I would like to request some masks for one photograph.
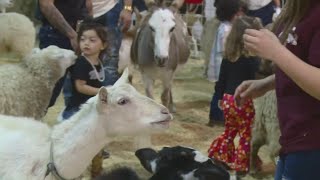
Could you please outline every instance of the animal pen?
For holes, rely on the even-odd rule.
[[[184,4],[180,10],[180,13],[183,19],[187,24],[189,37],[189,44],[191,52],[190,57],[194,59],[201,59],[204,57],[203,56],[200,45],[201,35],[203,29],[203,25],[206,19],[205,14],[205,7],[207,8],[207,12],[211,11],[212,13],[216,12],[212,9],[208,8],[205,3],[211,3],[213,8],[213,0],[206,1],[206,2],[202,0],[186,0]],[[166,4],[171,4],[172,0],[165,0]]]

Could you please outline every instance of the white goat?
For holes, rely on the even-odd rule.
[[[94,156],[104,147],[111,138],[120,135],[132,135],[146,131],[155,131],[155,129],[163,129],[167,128],[172,117],[167,108],[144,96],[137,92],[134,87],[127,83],[128,73],[126,69],[120,79],[111,87],[102,87],[97,95],[87,101],[77,113],[68,120],[56,125],[51,129],[45,124],[35,120],[22,117],[0,116],[0,179],[7,180],[48,180],[59,179],[52,174],[56,173],[65,179],[77,178],[84,172]],[[56,171],[51,171],[46,177],[47,166],[50,162],[55,165]]]
[[[23,57],[30,53],[35,44],[36,36],[36,31],[33,22],[27,17],[25,15],[13,12],[5,13],[6,11],[5,9],[13,5],[12,4],[11,0],[0,0],[0,8],[2,12],[0,15],[0,53],[11,54],[18,58]]]

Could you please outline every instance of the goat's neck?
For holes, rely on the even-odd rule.
[[[56,166],[58,173],[63,177],[67,179],[71,178],[75,178],[81,175],[85,170],[90,163],[94,156],[106,145],[107,141],[105,131],[99,123],[95,107],[88,112],[80,114],[78,113],[74,115],[71,119],[56,126],[54,128],[52,133],[54,162]]]

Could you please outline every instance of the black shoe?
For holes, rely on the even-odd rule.
[[[102,155],[103,159],[108,159],[110,157],[110,153],[105,150],[103,150]]]

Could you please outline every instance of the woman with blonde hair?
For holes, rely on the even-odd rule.
[[[269,31],[265,29],[261,30],[247,29],[244,38],[245,47],[249,50],[260,56],[273,62],[277,67],[275,74],[266,78],[261,80],[245,81],[237,88],[235,95],[238,104],[241,104],[248,99],[258,97],[270,90],[275,88],[277,96],[278,116],[281,133],[280,141],[281,147],[280,154],[280,158],[277,165],[275,180],[287,179],[294,180],[307,179],[320,179],[320,143],[319,139],[320,135],[320,68],[320,23],[319,19],[320,13],[320,0],[287,0],[284,8],[279,18],[275,23],[273,30],[279,38]]]
[[[245,29],[250,28],[257,29],[261,29],[262,25],[260,19],[246,16],[238,17],[234,20],[229,36],[227,38],[225,47],[224,58],[221,65],[219,79],[215,87],[215,92],[219,100],[219,106],[223,111],[225,122],[225,131],[217,138],[213,141],[208,151],[209,153],[209,157],[213,157],[228,164],[230,167],[238,172],[248,172],[249,166],[251,131],[251,127],[254,117],[255,112],[252,100],[248,99],[242,108],[238,108],[235,104],[233,95],[237,86],[241,84],[244,80],[254,79],[259,65],[259,60],[253,56],[244,48],[243,41],[243,36]],[[238,147],[235,149],[234,142],[235,136],[239,134],[240,138]]]

